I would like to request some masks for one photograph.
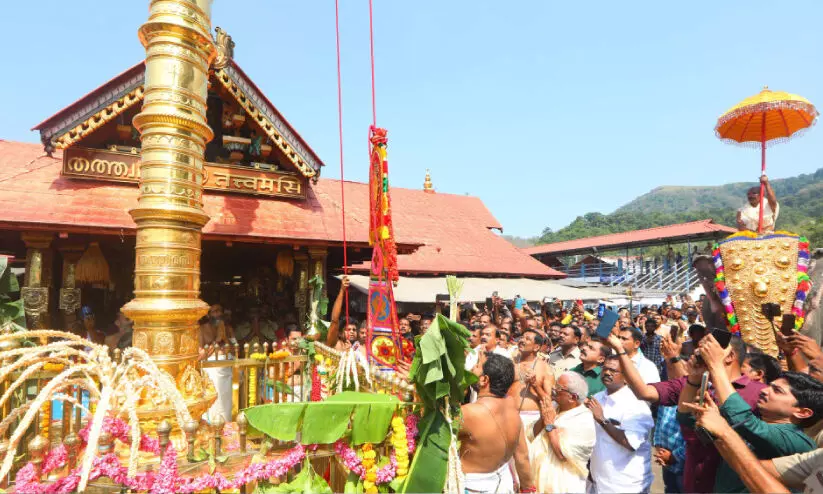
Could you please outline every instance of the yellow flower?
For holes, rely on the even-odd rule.
[[[331,359],[326,357],[325,364],[327,367],[331,367],[332,363]]]
[[[366,477],[365,481],[373,483],[376,482],[376,471],[373,470],[366,473]]]
[[[363,456],[365,460],[366,459],[373,460],[376,458],[376,452],[373,450],[368,450],[370,451],[365,451]]]
[[[316,364],[321,364],[325,361],[324,360],[323,356],[319,354],[315,354],[315,361],[318,363]]]
[[[257,352],[259,353],[252,353],[250,356],[251,359],[261,361],[265,361],[267,357],[266,354],[261,353]]]
[[[403,426],[404,426],[403,420],[402,417],[398,416],[394,416],[391,421],[391,424],[393,428],[397,429]]]

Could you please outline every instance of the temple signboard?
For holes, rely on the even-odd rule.
[[[305,199],[308,185],[306,178],[295,173],[264,170],[253,168],[211,163],[205,163],[203,185],[206,190],[298,199]],[[84,148],[68,148],[64,151],[62,175],[76,178],[115,182],[138,183],[140,176],[140,154],[135,154]]]

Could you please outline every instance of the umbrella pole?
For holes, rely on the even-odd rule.
[[[766,114],[764,111],[762,115],[761,136],[761,176],[765,175],[766,165]],[[761,181],[760,188],[760,204],[759,211],[758,234],[762,234],[763,230],[764,202],[765,185]]]

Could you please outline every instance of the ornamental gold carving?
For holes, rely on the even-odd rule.
[[[48,312],[49,291],[48,287],[25,287],[21,289],[21,298],[23,302],[24,308],[27,314],[38,315]]]
[[[731,239],[720,243],[720,253],[726,267],[726,286],[734,303],[734,309],[741,327],[741,334],[745,342],[756,346],[766,353],[774,356],[778,354],[772,323],[764,317],[761,308],[763,303],[770,302],[779,303],[783,314],[790,314],[794,302],[797,283],[796,275],[798,258],[798,248],[790,249],[793,245],[780,238],[771,238],[751,239],[743,237],[739,239]],[[779,315],[774,322],[775,327],[779,328],[783,317]]]
[[[60,288],[59,309],[68,312],[73,312],[79,309],[81,305],[81,289],[77,288]]]
[[[174,338],[171,332],[159,332],[154,336],[153,347],[153,354],[174,354]]]

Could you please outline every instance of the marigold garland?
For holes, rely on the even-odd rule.
[[[387,484],[397,478],[401,478],[408,474],[409,456],[413,454],[416,448],[417,427],[419,416],[409,413],[404,420],[399,415],[392,418],[392,434],[391,443],[394,447],[390,454],[388,463],[378,468],[369,461],[364,461],[366,457],[361,458],[348,444],[341,440],[337,441],[334,445],[334,450],[346,468],[352,473],[356,475],[364,482],[363,487],[367,489],[367,481],[377,486]],[[371,472],[366,468],[370,466],[374,466],[374,481],[369,481]],[[400,466],[400,458],[405,452],[404,473]]]

